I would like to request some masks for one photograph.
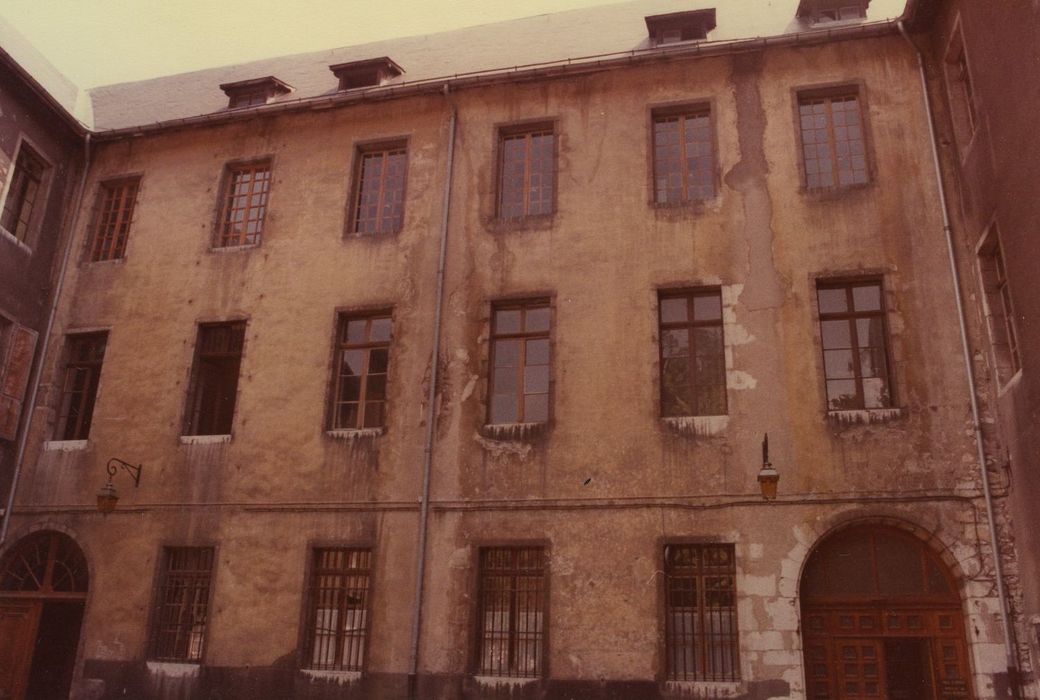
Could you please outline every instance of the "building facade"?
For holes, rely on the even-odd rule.
[[[72,697],[966,698],[1036,697],[1029,655],[1012,648],[1022,683],[1009,670],[999,587],[1020,598],[1024,589],[1011,546],[993,547],[976,443],[958,314],[917,54],[894,21],[872,19],[865,3],[803,2],[769,24],[746,6],[650,0],[94,90],[89,172],[71,231],[71,253],[0,565],[0,601],[31,601],[36,618],[4,618],[12,697],[45,697],[40,665],[68,661]],[[1010,516],[995,510],[1003,534]]]

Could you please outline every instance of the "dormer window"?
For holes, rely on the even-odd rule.
[[[814,24],[822,24],[865,19],[869,0],[801,0],[797,13],[798,18],[805,19]]]
[[[228,107],[232,109],[265,105],[278,96],[291,92],[293,88],[282,81],[272,76],[262,78],[226,83],[219,86],[229,98]]]
[[[348,90],[369,87],[377,87],[400,75],[404,72],[400,66],[386,56],[380,58],[349,62],[330,66],[330,70],[339,80],[339,90]]]
[[[658,46],[682,42],[703,40],[707,39],[707,34],[716,27],[716,15],[715,8],[650,16],[645,19],[651,43]]]

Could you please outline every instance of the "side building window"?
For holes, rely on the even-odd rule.
[[[478,640],[479,644],[477,671],[478,675],[521,677],[538,677],[544,673],[546,609],[547,598],[545,549],[541,547],[491,547],[480,549]]]
[[[22,406],[29,380],[38,336],[36,331],[0,316],[0,440],[16,440],[22,412]]]
[[[59,415],[57,440],[86,440],[89,435],[107,341],[107,333],[92,333],[88,334],[68,336],[66,343],[66,360],[64,374],[61,409]]]
[[[978,262],[989,332],[998,378],[1001,385],[1005,384],[1021,367],[1018,338],[1015,323],[1015,318],[1006,269],[996,226],[994,225],[987,232],[978,250]]]
[[[195,356],[188,395],[188,404],[186,414],[185,435],[231,435],[246,323],[241,321],[199,325]]]
[[[848,410],[888,408],[893,406],[887,342],[886,315],[881,280],[862,280],[858,281],[830,281],[817,283],[817,294],[828,407],[829,410]]]
[[[550,342],[551,309],[549,299],[497,303],[492,310],[491,367],[489,382],[489,424],[542,423],[549,421],[549,389],[551,369]]]
[[[311,669],[357,671],[363,670],[369,621],[371,550],[351,548],[320,548],[314,550],[308,595],[308,605],[305,632],[304,666]]]
[[[805,183],[807,190],[841,187],[866,183],[869,179],[864,131],[860,97],[856,88],[836,92],[830,91],[819,93],[814,91],[799,94],[798,105]]]
[[[24,142],[20,146],[15,161],[12,177],[0,216],[0,227],[12,235],[21,242],[29,246],[35,212],[42,211],[42,189],[47,166],[46,161]]]
[[[666,618],[665,627],[667,679],[680,681],[739,681],[738,642],[735,579],[735,557],[733,544],[671,544],[664,547],[665,595]]]
[[[970,143],[979,125],[979,111],[970,68],[964,42],[961,25],[957,24],[952,36],[945,55],[945,79],[948,97],[950,102],[951,114],[956,140],[962,154]]]
[[[375,428],[384,427],[386,422],[386,404],[387,378],[392,327],[390,314],[386,312],[369,316],[340,316],[334,363],[332,397],[329,428],[333,430]]]
[[[661,292],[659,298],[661,416],[696,416],[723,415],[727,413],[725,352],[723,338],[723,326],[721,292],[718,288],[677,292]]]
[[[232,247],[260,244],[267,208],[267,204],[271,181],[271,163],[268,159],[250,163],[229,165],[226,169],[222,191],[216,247]]]
[[[550,214],[555,211],[556,139],[552,124],[542,124],[534,126],[513,127],[499,131],[499,160],[497,218],[508,220]]]
[[[402,142],[366,147],[361,150],[358,158],[351,215],[351,232],[357,234],[386,234],[399,232],[402,228],[407,166],[407,146]]]
[[[90,260],[94,262],[124,258],[140,179],[135,177],[120,180],[101,183],[98,192],[92,242],[90,248]]]
[[[149,659],[160,661],[187,662],[200,662],[203,657],[214,557],[214,549],[209,547],[164,547],[162,554],[162,563],[153,616]]]
[[[714,149],[710,109],[706,106],[653,110],[653,147],[654,203],[664,205],[712,199],[716,195]]]

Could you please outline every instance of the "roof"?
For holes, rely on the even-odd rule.
[[[390,80],[387,85],[404,85],[486,71],[628,52],[653,51],[644,21],[646,16],[717,8],[717,28],[709,34],[709,41],[775,36],[805,31],[809,26],[795,17],[798,0],[638,0],[537,16],[439,33],[275,58],[128,83],[95,88],[89,91],[93,104],[95,130],[103,131],[141,127],[226,111],[227,99],[219,86],[271,75],[295,87],[292,94],[273,99],[273,104],[336,94],[338,86],[329,66],[387,56],[406,72]],[[867,19],[877,19],[877,9]]]
[[[64,76],[18,32],[0,17],[0,57],[6,60],[34,88],[66,119],[81,129],[92,124],[91,101],[87,94]]]

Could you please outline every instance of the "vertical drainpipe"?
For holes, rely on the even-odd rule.
[[[451,192],[453,173],[457,110],[449,95],[449,86],[445,84],[443,93],[448,102],[450,109],[447,161],[443,198],[440,245],[438,264],[435,305],[434,332],[429,393],[426,415],[426,429],[423,460],[423,478],[417,551],[410,658],[408,675],[409,697],[417,697],[417,674],[424,586],[431,472],[436,414],[436,400],[439,377],[439,360],[442,325],[442,313]]]
[[[1009,688],[1013,699],[1020,699],[1019,674],[1017,655],[1012,634],[1011,620],[995,519],[992,493],[987,468],[976,389],[976,383],[969,340],[967,334],[960,275],[958,270],[945,190],[939,158],[933,113],[930,100],[923,56],[906,31],[903,20],[896,22],[902,35],[913,49],[917,58],[923,99],[927,117],[933,163],[937,182],[951,275],[954,287],[963,357],[966,370],[977,456],[986,507],[988,526],[993,554],[995,577],[1001,613]]]
[[[82,200],[90,163],[90,135],[88,131],[84,138],[84,160],[80,179],[70,206],[74,207],[70,223],[66,242],[45,330],[38,345],[39,355],[32,378],[29,399],[24,406],[22,425],[18,436],[13,476],[0,530],[0,548],[4,544],[7,536],[30,428],[38,395],[39,385],[59,302],[64,285],[65,277],[81,209]]]

